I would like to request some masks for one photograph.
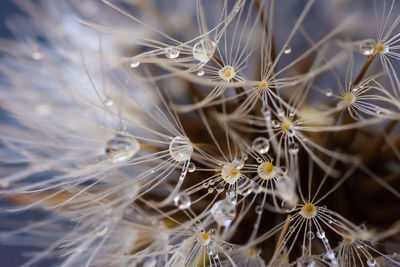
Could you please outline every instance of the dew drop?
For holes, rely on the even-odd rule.
[[[271,123],[272,127],[275,128],[279,128],[281,125],[279,121],[275,120],[274,119]]]
[[[94,226],[94,231],[96,235],[96,236],[100,237],[105,235],[108,230],[108,228],[107,224],[103,222],[104,223],[97,224],[99,225]]]
[[[297,155],[299,151],[299,148],[297,144],[293,142],[294,143],[289,143],[289,153],[292,155]]]
[[[375,266],[376,264],[376,260],[373,258],[368,258],[367,262],[368,266]]]
[[[193,153],[193,148],[188,138],[181,136],[175,136],[171,141],[169,147],[169,151],[170,155],[174,160],[178,162],[182,162],[190,159]]]
[[[325,92],[325,94],[327,97],[331,97],[333,94],[332,90],[331,89],[327,89]]]
[[[317,237],[320,239],[324,239],[325,237],[325,232],[323,231],[317,231]]]
[[[31,56],[32,56],[32,59],[37,60],[41,60],[43,57],[43,53],[39,52],[40,51],[36,51],[34,52],[33,52]]]
[[[254,139],[252,143],[252,149],[260,154],[265,154],[269,151],[270,147],[270,144],[268,140],[264,137],[258,137]]]
[[[134,156],[138,152],[140,147],[138,142],[135,138],[128,135],[122,132],[115,134],[115,136],[106,143],[105,152],[108,158],[113,159],[113,162],[122,162],[128,160]]]
[[[204,70],[200,69],[200,71],[199,69],[196,75],[199,77],[201,77],[205,74]]]
[[[375,45],[376,45],[374,40],[367,40],[361,44],[360,45],[360,52],[364,55],[368,56],[372,55],[375,49]]]
[[[180,209],[185,209],[189,208],[191,204],[191,200],[189,196],[185,193],[180,193],[174,197],[174,204]]]
[[[285,53],[283,54],[290,54],[292,50],[291,47],[287,46],[286,46],[283,52]]]
[[[315,236],[313,232],[311,231],[309,231],[309,233],[308,231],[306,235],[309,240],[313,240]]]
[[[281,207],[284,211],[289,212],[291,212],[296,208],[296,204],[289,201],[283,200],[281,203]]]
[[[188,168],[188,172],[192,172],[191,173],[195,171],[196,169],[196,165],[192,162],[190,162]]]
[[[216,43],[214,41],[207,39],[201,39],[193,46],[192,53],[194,58],[199,61],[204,63],[208,62],[213,55],[215,51],[216,47]]]
[[[130,65],[130,66],[132,69],[136,68],[140,65],[140,61],[136,60],[133,60]]]
[[[232,162],[232,163],[234,166],[236,168],[240,170],[241,169],[244,167],[244,163],[245,163],[243,159],[235,158],[234,159]]]
[[[170,59],[174,59],[178,57],[180,53],[178,48],[177,47],[173,47],[172,46],[165,48],[165,56]]]
[[[257,205],[255,208],[255,212],[258,214],[261,214],[263,211],[263,207],[261,205]]]
[[[211,209],[211,213],[214,219],[217,223],[220,226],[229,227],[233,219],[235,218],[236,214],[236,209],[234,204],[230,201],[226,199],[219,201],[215,203]]]
[[[114,103],[112,98],[108,96],[106,96],[103,101],[104,101],[104,104],[109,107],[113,105],[113,103]]]

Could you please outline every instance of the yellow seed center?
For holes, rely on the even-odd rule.
[[[254,257],[256,253],[255,254],[254,250],[249,250],[248,253],[249,258],[250,257]]]
[[[209,237],[208,233],[205,232],[201,234],[201,239],[205,241],[206,241],[210,238]]]
[[[382,53],[384,50],[384,45],[382,43],[378,43],[375,48],[376,48],[376,50],[380,53]]]
[[[351,92],[347,92],[343,97],[344,101],[350,104],[354,102],[355,98],[355,95]]]
[[[231,72],[230,70],[226,70],[225,73],[225,75],[228,79],[230,77],[232,73]]]
[[[235,167],[231,167],[230,170],[230,175],[233,176],[234,176],[240,173],[240,171],[236,168]]]
[[[343,241],[348,244],[351,244],[353,241],[354,240],[348,237],[344,237],[346,238],[343,238]]]
[[[292,123],[291,123],[287,121],[285,123],[284,121],[281,125],[282,130],[286,131],[285,132],[289,131],[292,127]]]
[[[310,219],[314,218],[317,214],[317,209],[315,205],[311,203],[306,203],[302,208],[300,212],[300,214],[303,218]]]
[[[267,86],[267,82],[265,81],[261,81],[259,85],[259,88],[263,89],[264,88]]]
[[[264,168],[265,172],[269,174],[269,173],[273,172],[274,168],[274,165],[273,164],[268,162],[269,163],[266,163]]]

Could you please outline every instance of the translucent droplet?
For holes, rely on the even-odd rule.
[[[328,98],[329,97],[333,95],[333,93],[331,89],[327,89],[325,92],[325,94]]]
[[[178,48],[176,47],[170,47],[172,46],[165,48],[165,56],[170,59],[174,59],[178,57],[180,53]]]
[[[113,104],[113,99],[111,97],[107,96],[106,96],[103,101],[105,102],[103,103],[107,106],[112,106]]]
[[[122,162],[128,160],[134,156],[138,152],[140,147],[139,143],[135,138],[128,135],[124,133],[117,133],[113,138],[108,141],[105,148],[105,152],[108,158],[113,159],[114,162]]]
[[[252,149],[260,154],[265,154],[269,151],[270,147],[270,144],[268,140],[264,137],[258,137],[254,139],[252,143]]]
[[[296,203],[295,203],[288,201],[284,200],[281,202],[281,206],[282,210],[283,210],[287,212],[292,212],[296,207]]]
[[[282,125],[281,124],[279,121],[275,120],[274,119],[271,123],[272,127],[274,128],[278,128]]]
[[[292,137],[295,136],[296,132],[294,128],[289,128],[291,129],[288,129],[286,133],[287,133],[288,137]]]
[[[216,191],[220,193],[224,191],[224,184],[223,183],[219,183],[216,187]]]
[[[180,209],[186,209],[190,207],[191,203],[191,201],[190,196],[185,193],[180,193],[174,197],[174,204]]]
[[[308,231],[306,235],[309,240],[315,239],[314,238],[315,236],[313,232],[311,231],[309,231],[309,233]]]
[[[299,267],[316,267],[316,264],[312,257],[313,256],[305,255],[298,258],[299,259],[295,262],[297,263],[296,266]]]
[[[108,230],[108,228],[107,224],[103,222],[104,223],[100,223],[95,226],[94,227],[94,231],[96,235],[96,236],[100,237],[105,235]]]
[[[211,213],[214,219],[217,223],[218,225],[226,227],[229,227],[233,219],[235,218],[236,214],[236,209],[234,204],[230,201],[226,199],[219,201],[215,203],[211,209]]]
[[[376,44],[374,40],[365,40],[360,46],[360,52],[364,55],[368,56],[373,54],[375,49]]]
[[[192,162],[191,162],[188,167],[188,171],[192,173],[193,172],[196,170],[196,165]]]
[[[299,151],[299,149],[298,145],[294,142],[293,143],[289,143],[289,153],[292,155],[297,155]]]
[[[195,59],[201,62],[205,63],[209,61],[213,55],[215,51],[216,47],[216,45],[214,41],[207,39],[201,39],[194,45],[192,50],[193,56]]]
[[[268,107],[263,107],[261,111],[262,111],[264,118],[266,121],[270,121],[271,119],[271,112]]]
[[[240,170],[241,169],[244,167],[244,162],[245,164],[244,160],[237,158],[235,158],[232,162],[232,163],[234,166],[236,168]]]
[[[140,65],[140,61],[137,60],[133,60],[130,65],[131,68],[136,68]]]
[[[200,69],[197,73],[196,75],[199,77],[203,76],[205,74],[204,70]]]
[[[37,60],[41,60],[43,57],[43,53],[39,52],[40,51],[36,51],[32,53],[32,59]]]
[[[325,232],[323,231],[317,231],[317,236],[320,240],[321,239],[325,238]]]
[[[376,260],[373,258],[368,258],[367,262],[368,266],[375,266],[376,264]]]
[[[290,54],[292,50],[291,51],[291,47],[287,46],[285,47],[283,52],[285,53],[283,54]]]
[[[331,259],[335,259],[335,255],[333,251],[328,251],[326,254],[326,256],[327,258],[333,260]]]
[[[169,147],[169,151],[170,155],[175,161],[180,162],[186,161],[190,159],[193,153],[193,148],[190,142],[187,137],[181,136],[175,136],[171,141]]]
[[[257,205],[255,208],[255,212],[259,214],[261,214],[263,210],[263,207],[261,205]]]

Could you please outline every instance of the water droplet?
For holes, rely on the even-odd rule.
[[[309,233],[308,231],[306,235],[309,240],[315,239],[314,238],[315,236],[313,232],[311,231],[309,231]]]
[[[140,65],[140,61],[137,60],[133,60],[130,65],[131,68],[136,68]]]
[[[194,58],[199,61],[204,63],[208,62],[213,55],[215,51],[216,47],[216,43],[214,41],[207,39],[201,39],[193,46],[192,53]]]
[[[183,193],[180,193],[174,197],[174,204],[180,209],[186,209],[190,207],[191,203],[191,201],[190,196],[185,193],[181,192]]]
[[[331,97],[333,95],[333,91],[331,89],[327,89],[325,92],[325,94],[327,97]]]
[[[291,202],[286,200],[284,200],[281,202],[281,206],[282,210],[286,211],[287,212],[292,212],[296,207],[296,203]]]
[[[108,227],[106,223],[102,222],[103,223],[100,223],[94,226],[94,231],[96,235],[96,236],[100,237],[105,235],[108,230]]]
[[[115,136],[106,143],[105,152],[108,158],[113,159],[114,162],[122,162],[128,160],[134,156],[138,152],[140,147],[138,142],[135,138],[128,135],[122,132],[115,134]]]
[[[232,162],[232,163],[234,166],[236,168],[240,170],[241,169],[244,167],[244,163],[245,163],[243,159],[235,158],[234,159]]]
[[[170,47],[172,46],[165,48],[165,56],[170,59],[174,59],[178,57],[180,53],[178,48],[176,47]]]
[[[292,137],[295,136],[296,132],[294,128],[289,128],[291,129],[288,129],[286,133],[287,133],[288,137]]]
[[[281,124],[280,122],[276,120],[272,120],[271,125],[273,128],[278,128],[282,125]]]
[[[312,257],[313,256],[305,255],[297,259],[296,264],[297,267],[314,267],[317,265]]]
[[[367,40],[360,44],[360,52],[364,55],[368,56],[373,54],[375,50],[375,45],[376,45],[375,41],[371,39],[372,40]]]
[[[208,193],[213,193],[214,189],[213,188],[209,188],[208,191]]]
[[[298,145],[294,142],[290,143],[289,144],[289,153],[292,155],[297,155],[299,151],[299,149]]]
[[[323,231],[317,231],[317,236],[320,240],[321,239],[325,238],[325,232]]]
[[[376,264],[376,260],[373,258],[368,258],[367,262],[368,266],[375,266]]]
[[[252,143],[252,149],[260,154],[265,154],[269,151],[270,147],[270,144],[268,140],[264,137],[258,137],[254,139]]]
[[[261,205],[257,205],[255,208],[255,212],[259,214],[261,214],[263,211],[263,207]]]
[[[191,161],[188,167],[188,171],[192,173],[193,172],[196,170],[196,165],[192,162]]]
[[[285,47],[283,52],[285,53],[283,54],[290,54],[292,50],[290,46],[287,46]]]
[[[224,199],[219,201],[215,203],[211,209],[211,213],[214,219],[217,223],[218,225],[226,227],[229,227],[233,219],[235,218],[236,214],[236,208],[234,204],[230,201],[228,199]]]
[[[169,151],[170,155],[174,160],[178,162],[182,162],[190,159],[192,155],[193,151],[193,148],[188,138],[181,136],[175,136],[171,141],[169,147]]]
[[[113,105],[113,99],[111,97],[107,96],[106,96],[103,101],[104,101],[104,104],[109,107]]]
[[[200,69],[200,71],[199,69],[196,75],[199,77],[201,77],[205,74],[204,70]]]
[[[43,57],[43,53],[39,52],[40,51],[36,51],[32,53],[32,59],[37,60],[41,60]]]
[[[224,189],[224,184],[223,183],[219,183],[216,187],[216,191],[220,193],[224,191],[225,187]]]
[[[266,121],[270,121],[271,119],[271,111],[267,108],[269,107],[263,107],[261,111],[262,111],[264,118]]]

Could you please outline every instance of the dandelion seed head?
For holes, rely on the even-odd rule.
[[[265,180],[269,180],[275,177],[275,166],[270,162],[264,162],[259,165],[257,170],[260,177],[261,178]]]
[[[346,105],[350,105],[354,103],[356,100],[356,95],[352,92],[348,92],[343,95],[343,100]]]
[[[310,203],[305,203],[307,204],[304,204],[300,211],[300,215],[304,218],[306,219],[310,219],[314,218],[317,214],[317,208],[314,204]]]
[[[228,82],[235,78],[236,73],[233,67],[231,66],[224,66],[224,67],[220,69],[218,73],[221,79]]]
[[[231,163],[228,163],[223,166],[221,171],[221,175],[224,181],[229,184],[234,184],[239,180],[241,176],[241,172],[240,171],[235,165]]]

